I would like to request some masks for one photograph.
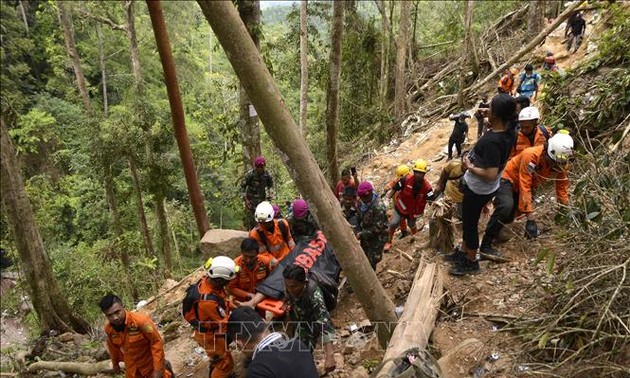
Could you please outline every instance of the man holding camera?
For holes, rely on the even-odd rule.
[[[351,168],[342,170],[341,175],[341,179],[336,185],[335,194],[340,202],[343,200],[343,193],[347,187],[352,187],[356,189],[359,185],[359,182],[356,167]]]

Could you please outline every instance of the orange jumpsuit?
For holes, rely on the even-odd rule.
[[[209,282],[207,278],[203,278],[199,285],[199,292],[202,296],[212,294],[217,297],[219,301],[211,299],[204,300],[203,298],[197,302],[197,306],[200,325],[201,330],[196,328],[194,335],[194,339],[200,346],[204,348],[210,360],[211,368],[211,378],[227,378],[232,374],[234,365],[233,359],[228,347],[225,335],[229,313],[234,307],[230,301],[224,288],[216,288]]]
[[[548,138],[544,136],[540,129],[540,126],[536,126],[534,135],[533,144],[530,140],[529,137],[521,132],[518,132],[517,136],[517,140],[511,152],[510,158],[516,156],[526,149],[532,147],[537,146],[544,145]],[[551,131],[546,127],[548,134],[549,138],[553,135]]]
[[[509,76],[510,75],[506,74],[499,80],[498,84],[498,88],[504,93],[511,94],[513,93],[514,82],[514,78]]]
[[[291,235],[289,225],[287,221],[283,219],[273,219],[274,227],[273,232],[268,232],[265,228],[258,225],[249,232],[249,237],[254,239],[258,242],[260,254],[269,254],[274,257],[280,262],[295,247],[295,243]],[[280,226],[278,226],[278,222],[284,222],[287,232],[287,240],[284,239]],[[263,234],[265,240],[262,240],[259,231]]]
[[[118,365],[120,361],[125,363],[125,378],[150,378],[153,372],[161,370],[164,372],[164,378],[171,378],[171,373],[165,369],[165,362],[164,345],[159,332],[155,324],[147,314],[126,311],[125,320],[125,329],[121,332],[116,331],[112,325],[108,322],[105,326],[105,332],[107,336],[107,345],[111,360],[113,365]]]
[[[254,269],[249,269],[244,262],[242,256],[238,256],[234,261],[236,265],[240,267],[240,269],[235,278],[230,281],[228,285],[228,289],[233,288],[237,288],[245,291],[249,293],[254,293],[256,286],[270,274],[274,267],[275,262],[273,257],[267,254],[259,255],[253,268]],[[246,298],[235,297],[238,301],[246,300]]]
[[[541,183],[550,179],[555,179],[556,195],[558,202],[568,205],[569,199],[568,191],[569,187],[569,181],[565,171],[555,171],[547,164],[547,160],[544,156],[544,146],[535,146],[524,150],[516,157],[510,159],[501,177],[510,181],[514,191],[519,194],[518,199],[518,211],[521,213],[529,213],[533,211],[532,194],[532,189],[538,187]]]

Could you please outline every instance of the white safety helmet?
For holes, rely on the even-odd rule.
[[[520,112],[518,117],[519,121],[534,120],[536,120],[540,118],[540,114],[538,108],[531,106],[529,107],[523,108]]]
[[[263,201],[256,207],[255,214],[255,221],[264,223],[272,221],[275,213],[273,207],[271,203],[267,201]]]
[[[547,145],[547,152],[550,158],[559,164],[566,164],[573,153],[574,142],[572,138],[566,130],[561,130],[548,140]]]
[[[235,277],[237,272],[239,271],[239,267],[235,264],[234,260],[226,256],[217,256],[219,257],[209,258],[204,265],[210,278],[221,278],[227,280],[231,280]]]

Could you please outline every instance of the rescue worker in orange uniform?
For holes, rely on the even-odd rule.
[[[505,93],[510,95],[514,95],[514,82],[515,84],[514,76],[519,72],[515,68],[511,68],[506,70],[505,75],[499,80],[498,85],[498,94]]]
[[[207,275],[196,284],[198,299],[194,305],[194,320],[189,322],[195,327],[194,338],[199,345],[204,348],[210,360],[210,367],[209,378],[227,378],[233,376],[234,363],[226,339],[227,320],[231,311],[234,307],[227,294],[225,288],[231,280],[237,276],[239,268],[231,258],[224,256],[210,258],[206,263]]]
[[[389,240],[383,249],[388,252],[391,248],[393,236],[402,219],[406,218],[411,230],[411,235],[415,234],[418,230],[416,225],[417,219],[423,215],[427,200],[431,200],[435,197],[430,183],[425,177],[428,167],[428,163],[422,159],[418,159],[414,164],[413,169],[413,173],[401,178],[395,185],[386,197],[391,199],[392,193],[400,192],[398,198],[395,203],[394,213],[390,221],[389,228]]]
[[[164,344],[156,325],[148,315],[142,313],[126,311],[119,296],[108,294],[101,299],[99,306],[109,321],[105,326],[105,331],[107,338],[107,345],[115,375],[121,373],[120,361],[125,363],[125,378],[169,378],[174,376],[165,359]]]
[[[525,214],[527,218],[525,230],[525,236],[529,238],[536,238],[539,234],[533,213],[533,205],[532,190],[536,188],[543,182],[549,180],[555,180],[556,195],[558,202],[566,205],[569,201],[569,181],[567,176],[568,162],[573,153],[573,140],[566,130],[561,130],[543,145],[527,148],[517,156],[509,161],[502,175],[500,186],[494,201],[495,209],[487,225],[480,249],[481,258],[492,260],[501,254],[492,247],[492,242],[498,235],[503,226],[513,221],[517,213]]]
[[[249,237],[257,241],[259,246],[260,255],[268,254],[280,261],[295,247],[295,243],[291,234],[288,222],[284,219],[274,219],[274,211],[272,206],[268,201],[263,201],[256,207],[255,218],[257,222],[257,226],[250,231]]]
[[[389,193],[400,179],[407,176],[411,171],[408,165],[404,164],[398,166],[396,172],[396,178],[390,181],[385,187],[386,196]],[[405,218],[402,218],[400,222],[399,228],[401,232],[399,239],[401,239],[409,235],[409,232],[407,226],[407,222]],[[391,196],[395,204],[399,197],[399,192],[392,192],[394,196]],[[384,201],[387,208],[389,205],[389,201]]]
[[[521,109],[519,116],[519,130],[517,134],[517,139],[510,156],[512,158],[520,153],[527,148],[544,145],[552,135],[551,131],[543,125],[539,123],[540,114],[537,108],[532,106]]]
[[[241,244],[241,255],[234,260],[235,264],[239,267],[239,271],[234,279],[229,282],[228,287],[228,291],[235,288],[240,289],[252,294],[256,293],[256,286],[268,276],[278,263],[277,260],[268,254],[259,254],[259,247],[257,241],[251,238],[245,238]],[[258,303],[250,303],[244,301],[251,301],[256,295],[249,298],[241,297],[231,292],[237,305],[244,305],[254,307]],[[264,312],[260,316],[264,316]]]

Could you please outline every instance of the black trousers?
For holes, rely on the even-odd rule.
[[[511,223],[514,219],[518,203],[518,193],[514,192],[512,184],[509,180],[502,179],[494,200],[494,210],[486,227],[485,233],[482,241],[481,246],[491,246],[492,242],[499,234],[504,225]]]
[[[482,209],[494,196],[496,192],[484,195],[480,195],[473,192],[466,186],[464,186],[463,191],[464,195],[462,205],[462,223],[463,239],[466,245],[469,249],[476,250],[479,246],[479,242],[478,225]]]
[[[482,118],[481,120],[477,119],[478,124],[477,131],[477,139],[480,139],[484,132],[484,121]]]
[[[448,147],[448,159],[452,159],[452,149],[453,145],[455,145],[459,158],[461,155],[461,148],[463,141],[454,139],[453,138],[449,138]]]

